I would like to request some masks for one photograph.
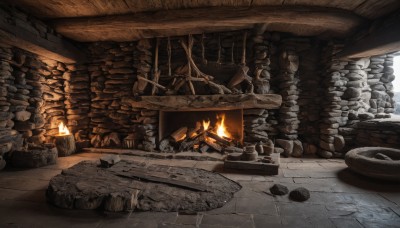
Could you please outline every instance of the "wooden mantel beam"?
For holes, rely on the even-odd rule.
[[[367,57],[379,55],[400,51],[400,23],[396,22],[382,28],[376,30],[367,36],[353,43],[347,44],[341,52],[337,53],[336,57],[340,59],[354,59]]]
[[[71,43],[64,38],[48,33],[46,34],[46,38],[44,38],[37,33],[24,27],[19,24],[9,20],[6,15],[4,9],[0,9],[0,43],[6,44],[12,46],[25,50],[44,57],[55,60],[65,63],[73,63],[81,61],[85,61],[86,57],[83,51],[80,50]],[[28,28],[31,25],[27,25]]]
[[[277,7],[267,6],[255,6],[251,7],[216,7],[174,10],[169,10],[154,12],[145,12],[133,14],[95,17],[57,19],[52,21],[56,31],[67,36],[74,37],[74,33],[79,33],[96,34],[101,32],[106,33],[129,30],[143,32],[153,31],[185,30],[198,28],[231,27],[249,25],[257,23],[277,24],[295,24],[301,26],[314,26],[333,33],[343,35],[347,34],[354,29],[364,21],[363,19],[349,11],[322,7],[302,7],[298,6],[294,7],[282,6]]]

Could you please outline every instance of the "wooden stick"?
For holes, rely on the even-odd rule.
[[[202,55],[202,62],[203,64],[207,64],[207,61],[205,57],[205,48],[204,41],[205,35],[203,32],[201,41]]]
[[[245,31],[243,37],[243,45],[242,56],[241,63],[243,66],[246,65],[246,45],[247,31]]]
[[[187,56],[188,62],[188,70],[187,81],[192,94],[193,95],[197,94],[195,92],[195,90],[192,81],[190,80],[192,72],[191,71],[191,66],[190,59],[192,59],[192,55],[193,39],[191,34],[189,34],[188,37],[188,52],[189,52]]]
[[[197,75],[198,76],[202,77],[208,80],[213,80],[214,78],[214,77],[203,73],[203,71],[202,73],[194,62],[193,58],[190,58],[190,60],[191,66]],[[186,53],[187,56],[189,54],[188,47],[185,43],[185,42],[181,40],[181,42],[180,42]]]
[[[220,33],[218,36],[218,56],[217,63],[220,64],[221,64],[221,44]]]
[[[231,64],[235,64],[234,59],[234,41],[232,42],[231,53]]]
[[[141,76],[137,76],[138,79],[145,81],[155,86],[164,90],[166,90],[166,87],[159,84],[155,82]]]
[[[158,66],[159,44],[159,38],[156,38],[155,58],[154,59],[154,73],[153,82],[158,84],[159,79],[160,75],[160,70],[159,72]],[[152,95],[155,95],[157,91],[157,86],[155,84],[151,84],[153,85],[152,90]]]
[[[168,37],[167,49],[168,55],[168,76],[170,77],[172,76],[171,61],[172,50],[171,49],[171,44],[170,37]]]

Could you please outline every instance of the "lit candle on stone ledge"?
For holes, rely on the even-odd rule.
[[[61,122],[58,127],[59,127],[59,131],[58,135],[55,135],[55,144],[57,148],[59,157],[69,156],[70,155],[76,151],[76,148],[74,136],[70,133],[68,129],[64,124],[65,123]]]

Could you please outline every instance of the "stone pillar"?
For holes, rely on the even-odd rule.
[[[52,60],[46,59],[42,59],[42,64],[41,73],[43,76],[42,83],[43,97],[44,103],[41,108],[43,117],[47,121],[44,127],[46,130],[45,134],[46,138],[46,141],[50,142],[54,139],[53,136],[58,134],[58,126],[60,122],[67,123],[66,116],[66,111],[64,101],[65,101],[64,82],[63,75],[66,70],[65,64]]]
[[[89,124],[90,120],[88,115],[90,111],[90,83],[89,79],[90,79],[86,65],[80,64],[71,64],[66,66],[67,70],[63,73],[64,84],[64,88],[66,95],[66,99],[64,102],[67,116],[66,117],[68,121],[67,125],[71,132],[75,135],[75,139],[77,142],[88,139],[88,134]]]
[[[280,121],[279,130],[281,139],[276,140],[276,143],[284,149],[284,156],[288,156],[292,155],[298,157],[302,155],[303,151],[302,145],[298,139],[298,129],[300,121],[298,119],[299,106],[297,103],[299,93],[297,85],[299,80],[296,74],[299,66],[299,58],[295,51],[294,47],[288,46],[284,46],[281,51],[279,60],[280,70],[280,82],[279,87],[282,98],[282,105],[279,111],[279,123]]]
[[[254,92],[258,94],[266,94],[270,93],[270,74],[269,41],[264,38],[263,34],[256,34],[252,39],[254,58],[254,70],[253,75]],[[244,111],[244,142],[253,144],[260,143],[271,143],[268,136],[268,131],[271,132],[274,130],[268,120],[269,115],[268,110],[264,109],[249,109]]]
[[[331,158],[337,150],[341,150],[344,145],[344,141],[342,137],[338,136],[338,129],[341,121],[347,121],[347,117],[342,115],[342,107],[343,103],[341,97],[346,89],[346,85],[347,81],[343,78],[347,71],[344,69],[347,64],[347,62],[332,59],[332,55],[337,52],[340,47],[330,44],[323,51],[322,60],[322,64],[324,67],[322,71],[322,81],[325,93],[323,96],[325,98],[321,104],[322,108],[320,115],[320,138],[319,149],[317,153],[320,156],[324,158]]]
[[[130,42],[124,43],[107,43],[104,42],[92,44],[89,48],[92,58],[91,64],[87,67],[90,75],[91,91],[92,91],[90,113],[90,125],[92,129],[90,137],[93,146],[98,147],[107,147],[112,146],[121,147],[120,143],[123,138],[134,131],[134,118],[135,114],[129,106],[121,103],[121,98],[132,96],[132,89],[135,71],[134,66],[134,44]],[[113,145],[118,142],[119,145]]]

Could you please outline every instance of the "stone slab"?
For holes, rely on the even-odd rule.
[[[278,175],[279,166],[279,162],[280,158],[279,154],[272,154],[271,156],[273,163],[265,163],[254,161],[227,161],[229,160],[224,161],[224,168],[229,169],[235,169],[253,171],[259,172],[266,175]]]

